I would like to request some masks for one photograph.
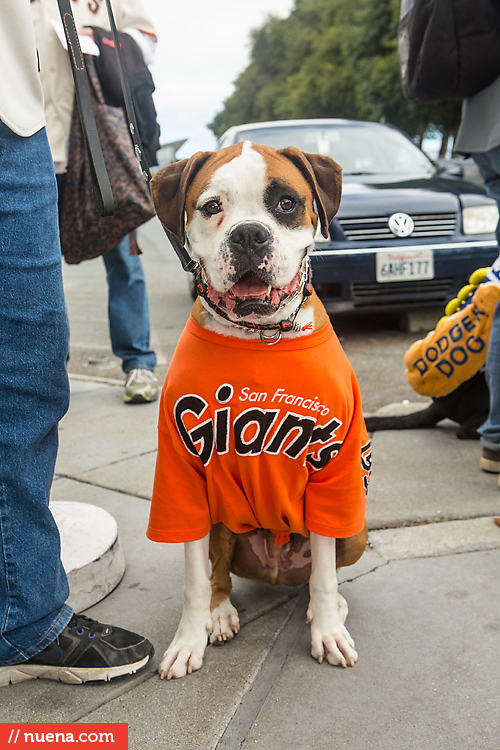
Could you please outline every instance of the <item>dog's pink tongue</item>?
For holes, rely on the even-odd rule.
[[[264,298],[267,294],[268,285],[256,275],[255,275],[245,279],[241,280],[234,285],[231,289],[231,294],[239,298],[255,298],[264,296]]]

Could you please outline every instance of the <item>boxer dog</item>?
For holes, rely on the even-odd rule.
[[[200,296],[192,308],[193,323],[211,339],[256,341],[265,352],[272,371],[274,355],[291,338],[312,336],[330,325],[326,311],[313,290],[308,275],[308,254],[314,247],[314,237],[319,224],[325,237],[341,199],[341,168],[329,157],[303,153],[294,147],[281,150],[244,141],[214,153],[200,153],[159,170],[151,183],[156,212],[164,227],[183,244],[187,237],[192,257],[198,263],[197,283]],[[336,568],[356,563],[366,547],[367,529],[363,504],[356,534],[337,539],[306,529],[304,534],[292,533],[282,541],[258,519],[250,531],[235,534],[225,523],[212,521],[211,531],[189,541],[168,536],[154,530],[151,518],[147,536],[157,541],[185,541],[184,611],[175,636],[158,667],[162,678],[179,678],[201,667],[208,633],[212,644],[224,644],[239,631],[238,613],[230,600],[231,574],[291,585],[309,584],[310,596],[307,619],[311,624],[312,656],[320,663],[325,659],[332,665],[353,666],[358,658],[354,642],[344,625],[348,606],[337,590]],[[231,373],[221,371],[213,419],[206,419],[205,400],[190,391],[175,403],[175,418],[182,440],[163,469],[157,465],[154,496],[162,493],[162,481],[180,471],[183,451],[194,467],[192,481],[206,488],[202,477],[213,456],[229,452],[224,431],[228,429],[230,408],[225,408],[232,394]],[[261,455],[275,453],[271,460],[282,461],[280,450],[296,459],[300,449],[295,445],[308,420],[310,442],[330,446],[327,459],[336,454],[342,442],[332,442],[341,420],[328,420],[329,408],[312,399],[287,394],[285,403],[301,403],[317,416],[288,415],[297,429],[290,444],[275,437],[259,446]],[[277,423],[277,410],[252,409],[269,436]],[[361,472],[365,501],[370,458],[369,443],[362,445]],[[249,453],[258,439],[240,431],[241,453]],[[242,388],[239,400],[261,401],[268,393],[253,393],[251,388]],[[363,442],[362,414],[349,434],[360,446]],[[306,457],[317,468],[323,465],[319,449]],[[184,497],[181,492],[174,500],[177,516],[182,518]],[[284,404],[285,390],[277,388],[272,400]],[[204,421],[195,428],[185,425],[196,414]],[[294,471],[301,461],[290,461],[283,471]],[[188,362],[181,358],[186,376],[191,372]],[[203,371],[203,363],[198,360],[191,367]],[[212,481],[225,481],[221,472]],[[231,503],[231,497],[224,496],[221,503]],[[305,453],[301,453],[302,467],[306,465]],[[268,486],[269,497],[274,495],[273,486]],[[335,372],[335,360],[327,367]],[[307,365],[314,372],[314,360]],[[337,341],[339,356],[344,356]]]

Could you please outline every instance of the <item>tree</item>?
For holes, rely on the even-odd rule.
[[[440,132],[446,145],[449,136],[455,133],[460,120],[460,104],[456,102],[424,106],[407,103],[402,94],[397,53],[397,30],[401,0],[295,0],[295,4],[288,18],[280,19],[272,16],[259,28],[252,32],[250,63],[235,81],[235,90],[209,126],[218,137],[230,126],[243,123],[294,118],[337,117],[387,122],[400,128],[420,143],[426,132]]]

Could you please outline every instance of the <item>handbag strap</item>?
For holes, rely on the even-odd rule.
[[[85,143],[87,148],[94,195],[100,216],[112,216],[114,212],[114,200],[97,130],[85,64],[79,41],[73,14],[69,0],[58,0],[60,14],[67,42],[70,62],[74,80],[77,101]]]

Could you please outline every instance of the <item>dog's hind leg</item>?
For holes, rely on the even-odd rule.
[[[340,538],[336,540],[336,568],[344,567],[352,565],[358,561],[361,557],[366,548],[368,529],[367,521],[365,519],[365,524],[363,530],[358,534],[352,537],[344,538]]]
[[[232,587],[230,572],[236,539],[236,535],[232,532],[221,522],[212,526],[210,537],[210,559],[212,566],[210,581],[212,589],[211,602],[212,627],[211,644],[220,645],[231,639],[239,630],[239,619],[237,609],[230,603],[230,595]]]

